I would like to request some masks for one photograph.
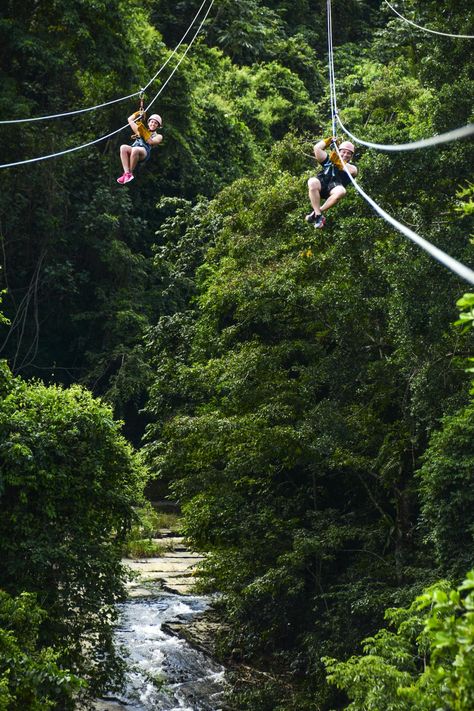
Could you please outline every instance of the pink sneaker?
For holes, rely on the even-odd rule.
[[[125,184],[133,180],[134,179],[134,175],[132,173],[128,172],[126,174],[125,172],[123,183]]]
[[[123,175],[116,179],[119,184],[123,184],[125,180],[125,178],[127,174],[125,172]]]

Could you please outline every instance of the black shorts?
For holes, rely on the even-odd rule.
[[[329,176],[328,176],[323,173],[321,173],[316,176],[321,184],[321,190],[320,195],[325,199],[329,198],[330,193],[334,188],[338,186],[342,186],[341,182],[335,180]]]

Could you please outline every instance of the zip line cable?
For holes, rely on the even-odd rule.
[[[395,152],[413,150],[432,146],[467,137],[474,134],[474,124],[470,123],[458,128],[429,138],[407,143],[399,144],[382,144],[366,141],[357,137],[346,128],[340,119],[337,108],[335,85],[334,57],[332,33],[332,22],[331,1],[327,0],[328,32],[331,31],[331,36],[328,35],[328,57],[330,84],[331,108],[331,117],[333,128],[333,136],[336,136],[335,121],[337,121],[345,133],[358,143],[375,149]]]
[[[345,167],[344,168],[354,186],[359,193],[381,217],[403,234],[427,252],[439,262],[472,285],[474,285],[474,271],[455,259],[451,257],[443,251],[395,219],[379,206],[361,187]],[[342,161],[338,148],[336,148],[338,154]]]
[[[467,137],[474,134],[474,124],[467,124],[464,126],[426,139],[422,139],[410,143],[396,144],[381,144],[369,142],[361,139],[352,134],[343,124],[338,114],[336,114],[337,121],[345,133],[358,143],[373,148],[385,151],[405,151],[428,147]]]
[[[0,165],[0,169],[7,168],[40,161],[64,155],[87,147],[98,143],[109,138],[118,133],[128,126],[128,123],[109,133],[87,143],[58,152],[52,153],[47,155],[34,158]]]
[[[22,123],[33,122],[58,118],[75,115],[91,111],[141,95],[155,80],[167,65],[184,41],[194,24],[207,0],[203,0],[200,7],[183,36],[171,54],[146,85],[138,91],[122,97],[89,107],[77,110],[55,114],[29,118],[6,120],[0,120],[0,125]]]
[[[0,125],[26,123],[59,118],[75,115],[91,111],[129,99],[134,97],[140,95],[141,91],[139,91],[134,93],[93,106],[73,111],[37,117],[7,120],[0,120]]]
[[[46,155],[35,158],[8,163],[4,164],[0,164],[0,169],[36,162],[60,156],[91,146],[109,138],[117,134],[130,125],[128,123],[105,135],[84,144]],[[148,106],[147,109],[153,104],[162,92],[184,59],[200,31],[207,17],[215,0],[211,0],[210,4],[205,14],[189,44],[168,78]]]
[[[215,0],[211,0],[209,5],[203,18],[196,32],[191,41],[187,47],[178,63],[164,83],[160,88],[158,92],[148,105],[145,110],[146,112],[149,109],[159,96],[167,85],[179,66],[179,65],[186,55],[200,31],[210,12]]]
[[[439,262],[472,285],[474,285],[474,271],[467,267],[438,248],[398,221],[386,212],[359,186],[357,182],[350,173],[339,151],[337,144],[335,144],[335,148],[343,166],[353,185],[359,193],[383,219],[423,249]],[[332,86],[329,87],[332,94],[331,105],[337,113],[337,103],[336,99],[332,37],[328,38],[328,60],[330,68],[329,72],[332,79]],[[328,18],[331,14],[331,0],[327,0],[327,6]],[[328,20],[328,27],[331,27],[331,20]]]
[[[332,6],[330,0],[328,0],[329,7],[330,25],[330,30],[331,34],[330,41],[330,62],[332,82],[332,92],[333,98],[332,100],[334,112],[334,117],[333,117],[335,136],[337,135],[337,131],[336,118],[338,113],[337,104],[337,98],[335,86],[336,81],[335,78],[334,53],[333,36],[332,11]]]
[[[332,136],[335,137],[337,128],[336,121],[337,110],[335,100],[335,92],[332,90],[335,83],[334,76],[334,65],[332,60],[333,54],[333,48],[332,17],[331,6],[329,0],[327,0],[327,15],[328,37],[328,63],[329,75],[330,97],[330,104],[332,128]]]
[[[387,1],[389,0],[385,0],[386,3],[393,12],[400,18],[409,24],[415,27],[424,31],[438,35],[454,38],[470,39],[474,39],[474,35],[459,34],[455,34],[447,33],[430,29],[417,24],[414,22],[408,19],[401,14]]]
[[[163,65],[155,74],[143,88],[139,93],[145,92],[148,87],[152,84],[177,51],[183,42],[193,26],[195,22],[199,16],[203,7],[206,4],[207,0],[203,0],[196,14],[192,20],[186,31],[172,53]],[[204,18],[204,21],[208,15],[209,9]],[[202,28],[202,22],[200,26]]]

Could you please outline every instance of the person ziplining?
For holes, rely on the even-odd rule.
[[[474,285],[474,271],[432,244],[383,210],[362,188],[355,179],[357,168],[350,163],[354,153],[354,145],[346,140],[338,147],[336,137],[336,125],[337,121],[344,128],[338,114],[335,83],[334,58],[332,39],[332,21],[331,0],[327,0],[328,38],[328,59],[330,94],[332,129],[332,137],[319,141],[314,147],[315,158],[323,165],[323,172],[308,181],[309,195],[313,211],[305,218],[317,228],[324,227],[325,219],[322,213],[341,199],[346,193],[345,187],[349,180],[358,192],[379,216],[455,274]],[[433,145],[474,134],[474,124],[469,124],[461,129],[449,132],[426,140],[395,146],[387,146],[362,141],[348,132],[353,139],[366,145],[381,149],[408,150],[428,145]],[[326,150],[331,143],[334,149],[329,157]],[[327,199],[320,207],[321,195]],[[331,177],[336,179],[331,186]]]
[[[336,137],[330,137],[320,141],[314,145],[314,152],[316,160],[322,165],[322,171],[315,177],[311,177],[308,181],[309,198],[313,209],[305,218],[308,223],[313,224],[314,228],[319,229],[324,227],[326,219],[322,213],[334,206],[346,193],[346,187],[351,183],[350,178],[344,168],[344,164],[354,178],[358,172],[357,167],[351,164],[355,149],[353,144],[348,141],[342,142],[339,147],[339,155],[335,148],[328,154],[326,150],[331,144],[336,145]],[[326,201],[321,206],[321,197]]]
[[[82,109],[45,116],[33,117],[22,119],[14,119],[0,120],[0,124],[19,123],[52,119],[90,111],[142,94],[152,84],[183,43],[208,0],[203,0],[194,18],[182,38],[169,57],[141,91],[126,96]],[[142,160],[146,160],[153,145],[157,145],[162,141],[162,137],[156,141],[149,142],[149,137],[146,137],[141,145],[123,146],[123,164],[124,173],[117,181],[122,184],[133,179],[133,170]],[[128,126],[125,125],[93,140],[59,151],[29,159],[19,160],[0,164],[0,169],[10,168],[26,164],[30,164],[65,155],[99,143],[114,136]],[[207,19],[215,0],[210,0],[204,15],[201,19],[197,29],[175,66],[150,103],[148,108],[155,102],[164,90],[187,55]],[[131,152],[137,148],[143,149],[136,152],[136,158],[132,167]],[[155,131],[161,124],[161,118],[155,113],[152,117],[157,120]],[[137,118],[137,114],[130,117],[133,121]],[[136,128],[132,126],[134,133]],[[127,172],[127,180],[124,179]]]
[[[143,101],[140,109],[128,117],[128,122],[133,132],[132,138],[134,139],[132,145],[122,144],[120,148],[120,156],[124,173],[116,180],[120,184],[126,184],[134,179],[134,171],[139,163],[146,163],[150,157],[152,147],[157,146],[163,141],[163,136],[156,131],[157,128],[162,128],[163,123],[161,117],[157,114],[152,114],[146,123],[146,116],[143,110]]]

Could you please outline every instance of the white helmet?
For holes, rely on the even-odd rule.
[[[153,114],[148,118],[148,122],[149,121],[153,119],[157,121],[160,128],[162,127],[162,121],[161,117],[157,114]]]
[[[352,153],[356,152],[355,151],[355,148],[353,144],[349,141],[345,141],[341,143],[339,147],[339,150],[344,150],[344,149],[348,150]]]

